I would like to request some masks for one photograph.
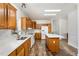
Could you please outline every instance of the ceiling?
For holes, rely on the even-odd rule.
[[[52,18],[54,18],[58,16],[62,16],[66,15],[70,12],[76,9],[76,4],[70,3],[26,3],[26,8],[22,8],[21,5],[23,4],[19,3],[15,3],[15,5],[19,7],[26,15],[30,15],[28,16],[34,20],[48,20]],[[54,16],[46,16],[42,15],[46,12],[43,11],[48,9],[61,9],[61,12],[56,13],[55,11],[55,13],[58,15]]]

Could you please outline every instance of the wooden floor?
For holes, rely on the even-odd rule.
[[[32,47],[30,52],[30,56],[53,56],[53,54],[49,51],[47,49],[45,45],[45,40],[40,40],[42,41],[36,41],[34,46]],[[77,54],[77,49],[70,46],[69,46],[65,40],[61,40],[60,43],[60,52],[56,55],[54,56],[76,56]]]

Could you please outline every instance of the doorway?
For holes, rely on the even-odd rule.
[[[45,36],[48,32],[48,26],[41,26],[41,37],[42,39],[46,39]]]

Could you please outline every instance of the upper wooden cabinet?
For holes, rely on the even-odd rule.
[[[0,3],[0,29],[7,28],[7,19],[6,14],[7,16],[6,12],[7,14],[6,4],[2,3]]]
[[[35,29],[36,29],[36,22],[34,21],[32,21],[32,28]]]
[[[16,10],[12,5],[8,4],[8,28],[13,29],[17,28],[16,27]]]
[[[21,29],[24,30],[28,29],[29,28],[33,28],[32,24],[33,25],[32,23],[34,22],[27,16],[24,17],[21,17]]]
[[[11,4],[5,3],[0,3],[0,29],[8,28],[7,29],[9,28],[10,29],[16,29],[16,10]]]
[[[22,30],[26,30],[27,26],[26,25],[27,20],[26,22],[27,17],[21,17],[21,28]]]
[[[27,21],[27,28],[32,28],[32,21],[28,16]]]

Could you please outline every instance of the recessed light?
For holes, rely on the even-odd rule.
[[[55,10],[44,10],[44,12],[60,12],[61,10],[62,9],[59,9]]]
[[[55,16],[57,14],[43,14],[46,16]]]

